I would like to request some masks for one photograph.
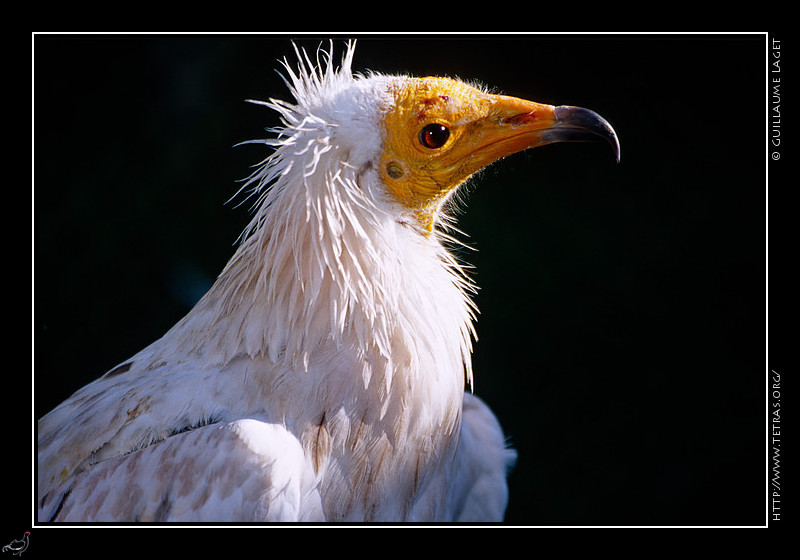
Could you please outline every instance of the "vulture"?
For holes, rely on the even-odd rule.
[[[507,474],[516,458],[494,414],[471,390],[475,308],[471,300],[475,287],[464,263],[453,254],[452,194],[475,172],[510,154],[554,142],[608,140],[619,160],[619,143],[612,127],[594,111],[572,106],[554,106],[494,93],[456,79],[352,72],[355,43],[349,42],[337,65],[331,48],[312,57],[296,47],[297,63],[284,62],[283,77],[294,100],[257,101],[280,115],[280,127],[268,130],[267,153],[241,189],[254,208],[235,251],[207,293],[162,337],[79,390],[37,422],[37,514],[39,522],[502,522],[508,500]]]

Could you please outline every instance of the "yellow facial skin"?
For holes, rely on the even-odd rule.
[[[448,194],[472,174],[496,160],[512,153],[537,145],[536,132],[554,124],[553,107],[510,97],[489,94],[447,78],[418,78],[409,80],[406,87],[396,93],[395,110],[385,116],[385,141],[381,169],[383,181],[397,200],[416,214],[422,226],[430,232],[434,216]],[[440,147],[429,147],[419,135],[429,124],[442,125],[447,129],[446,140]]]
[[[410,78],[395,93],[395,108],[384,117],[385,138],[380,169],[384,183],[397,201],[414,212],[421,226],[428,232],[432,230],[435,216],[449,193],[472,174],[500,158],[525,149],[552,142],[582,140],[598,136],[615,144],[618,156],[619,146],[612,128],[598,115],[585,109],[570,107],[556,107],[507,96],[489,94],[450,78]],[[421,139],[421,132],[433,124],[434,135]]]

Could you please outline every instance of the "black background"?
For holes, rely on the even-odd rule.
[[[635,35],[359,37],[353,70],[452,76],[483,83],[497,91],[546,103],[584,106],[601,114],[614,126],[622,145],[619,165],[606,144],[556,144],[513,156],[488,168],[466,186],[458,222],[473,250],[463,255],[476,269],[479,339],[474,349],[475,390],[495,411],[520,458],[511,476],[507,523],[522,525],[617,526],[762,525],[766,522],[766,108],[767,37],[763,35]],[[248,217],[247,208],[225,203],[267,151],[258,145],[233,146],[239,142],[265,136],[264,128],[278,123],[274,114],[244,99],[288,98],[276,59],[295,59],[289,37],[43,36],[34,40],[33,278],[34,418],[41,416],[69,395],[160,336],[188,311],[225,264]],[[313,51],[324,37],[302,37],[297,43]],[[334,41],[338,60],[343,38]]]

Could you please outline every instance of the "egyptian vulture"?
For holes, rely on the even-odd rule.
[[[202,300],[161,338],[73,394],[38,421],[37,502],[39,521],[145,522],[501,521],[508,501],[506,474],[515,458],[492,411],[470,391],[474,309],[470,299],[473,286],[461,263],[449,251],[448,202],[459,185],[481,168],[514,152],[553,142],[604,139],[620,154],[616,135],[608,123],[592,111],[576,107],[547,105],[495,94],[453,79],[352,73],[354,45],[349,43],[338,67],[327,52],[315,61],[299,50],[296,68],[284,61],[285,77],[295,102],[272,100],[261,103],[279,113],[283,124],[265,144],[272,150],[243,188],[254,202],[253,215],[233,256]]]

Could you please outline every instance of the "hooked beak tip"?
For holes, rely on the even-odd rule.
[[[605,119],[595,112],[581,107],[567,106],[558,106],[553,110],[556,121],[551,130],[558,141],[582,141],[605,140],[610,144],[618,164],[620,160],[620,147],[618,138],[613,128]]]

